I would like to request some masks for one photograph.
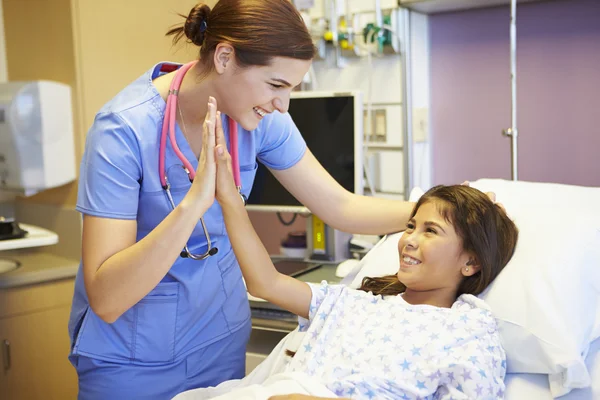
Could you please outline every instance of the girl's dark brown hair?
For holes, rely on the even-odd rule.
[[[184,36],[191,42],[200,47],[200,60],[206,73],[213,70],[212,55],[219,43],[227,43],[234,48],[237,63],[240,67],[269,65],[273,57],[285,57],[303,60],[312,60],[316,52],[312,39],[300,14],[290,0],[219,0],[212,10],[207,4],[199,3],[192,9],[187,17],[182,15],[186,20],[182,25],[169,30],[166,35],[173,35],[174,45]]]
[[[457,297],[463,294],[470,294],[477,295],[484,291],[488,286],[498,275],[510,260],[514,253],[518,237],[518,230],[516,226],[501,207],[491,201],[487,195],[476,189],[463,185],[437,186],[429,190],[419,199],[412,212],[409,219],[413,218],[424,203],[434,202],[447,222],[451,224],[461,239],[464,251],[475,253],[476,263],[481,267],[479,271],[471,276],[463,278],[457,290]],[[370,291],[377,295],[398,295],[407,289],[398,279],[396,275],[382,277],[374,278],[365,277],[359,290]]]

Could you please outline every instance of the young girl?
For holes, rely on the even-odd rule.
[[[365,278],[359,291],[341,285],[309,284],[279,273],[274,267],[253,228],[233,183],[224,137],[217,121],[217,198],[222,207],[226,225],[249,292],[298,315],[301,331],[307,332],[298,350],[286,368],[286,372],[300,372],[318,380],[336,395],[363,399],[413,399],[431,397],[438,399],[482,399],[503,398],[506,365],[495,319],[486,304],[476,297],[490,284],[512,257],[519,231],[500,206],[492,202],[484,193],[466,186],[436,186],[423,195],[414,208],[405,232],[399,241],[400,266],[396,275],[377,278]]]

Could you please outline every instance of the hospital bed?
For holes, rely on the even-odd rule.
[[[566,185],[483,179],[470,184],[483,191],[494,191],[521,231],[514,257],[493,284],[481,295],[492,308],[498,320],[504,348],[507,354],[506,400],[547,400],[559,397],[563,400],[583,400],[600,399],[600,189]],[[397,242],[401,233],[387,235],[367,254],[342,283],[357,288],[364,276],[380,276],[396,273],[398,266]],[[259,383],[283,369],[289,360],[285,350],[296,350],[303,334],[295,331],[285,337],[256,369],[242,381],[227,383],[222,388]],[[179,395],[176,400],[209,398],[193,390]],[[411,193],[411,200],[416,201],[423,192],[417,188]]]

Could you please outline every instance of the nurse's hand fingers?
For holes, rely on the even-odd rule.
[[[222,120],[220,111],[217,111],[216,118],[216,146],[222,146],[226,149],[227,148],[223,130]]]
[[[495,205],[499,207],[505,214],[507,213],[505,208],[503,204],[498,202],[496,202]]]
[[[213,165],[215,162],[214,154],[215,142],[216,110],[216,101],[213,97],[209,97],[208,107],[207,114],[205,120],[205,128],[203,134],[203,141],[202,145],[203,149],[206,156],[205,162],[209,165]]]

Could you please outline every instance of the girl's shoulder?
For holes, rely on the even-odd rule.
[[[473,295],[469,294],[464,294],[459,296],[452,306],[451,308],[460,311],[478,310],[483,311],[491,312],[490,306],[483,300]]]
[[[481,324],[491,329],[496,330],[497,328],[497,322],[490,306],[483,300],[473,295],[467,294],[463,294],[456,300],[451,309],[455,312],[458,318]]]

